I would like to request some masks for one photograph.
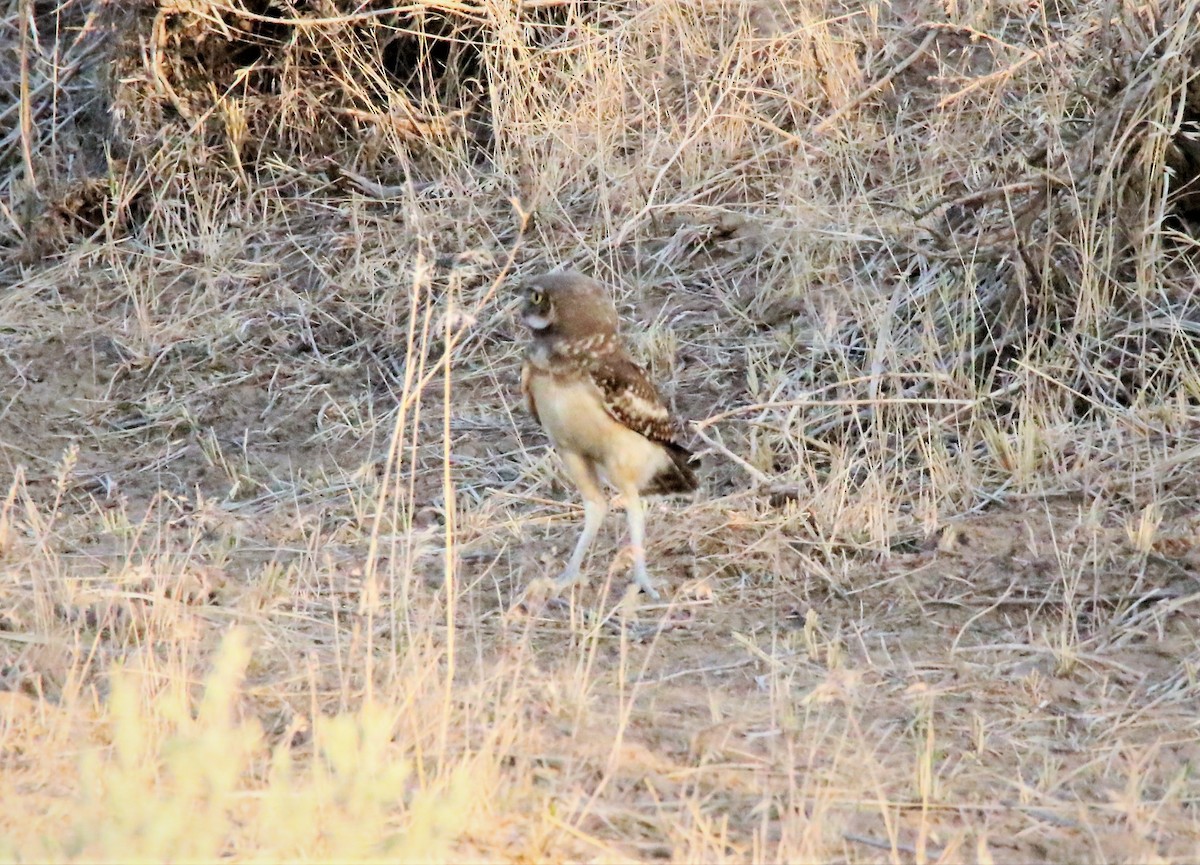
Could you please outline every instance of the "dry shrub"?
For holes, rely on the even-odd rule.
[[[369,168],[387,170],[389,134],[405,141],[435,141],[462,133],[463,120],[482,96],[477,56],[483,33],[477,12],[452,4],[444,10],[434,3],[405,12],[383,3],[249,4],[166,2],[142,5],[120,24],[125,36],[116,58],[120,79],[114,101],[123,136],[147,154],[159,149],[164,135],[207,141],[218,155],[234,165],[256,164],[268,156],[307,159],[350,151]]]
[[[56,7],[16,7],[3,23],[13,36],[0,60],[0,74],[15,98],[0,119],[0,166],[13,203],[2,236],[32,260],[87,235],[122,236],[131,229],[148,238],[168,237],[179,228],[155,218],[163,203],[229,190],[207,202],[219,211],[233,207],[237,192],[335,166],[352,166],[391,183],[452,169],[470,157],[468,143],[490,136],[486,55],[499,51],[498,23],[485,6],[430,3],[400,7],[380,2],[170,2],[104,3],[70,0]],[[563,17],[550,4],[534,4],[519,23],[537,40],[540,27],[560,28]]]
[[[956,511],[1009,486],[1065,489],[1096,483],[1123,488],[1126,472],[1155,448],[1185,444],[1197,398],[1197,332],[1194,124],[1200,105],[1194,74],[1200,36],[1192,25],[1196,4],[1132,8],[1095,5],[1029,10],[998,6],[974,26],[935,22],[913,25],[885,56],[888,62],[855,104],[814,125],[824,139],[860,144],[857,161],[878,141],[879,160],[858,161],[850,170],[876,229],[842,247],[834,268],[840,282],[869,290],[832,301],[820,315],[820,291],[768,317],[774,331],[803,362],[773,390],[755,421],[783,429],[765,473],[810,486],[809,459],[824,473],[840,460],[889,470],[869,475],[896,494],[949,499]],[[783,335],[802,308],[814,330]]]

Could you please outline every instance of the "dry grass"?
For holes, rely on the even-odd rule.
[[[372,3],[17,1],[4,12],[0,80],[12,100],[0,112],[0,467],[0,856],[14,860],[187,860],[1194,861],[1200,845],[1197,582],[1200,367],[1196,254],[1197,4],[731,2],[423,4],[424,18]],[[656,607],[623,599],[624,570],[603,568],[620,537],[613,519],[590,565],[591,583],[561,605],[514,602],[566,554],[578,515],[551,452],[515,396],[520,333],[509,312],[519,278],[560,265],[586,269],[614,285],[634,345],[703,442],[705,495],[653,513],[650,557],[671,601]]]

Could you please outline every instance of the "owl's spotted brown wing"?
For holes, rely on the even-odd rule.
[[[627,357],[610,355],[589,367],[590,376],[601,392],[605,411],[615,420],[630,429],[663,446],[671,462],[655,475],[640,491],[646,494],[665,494],[689,492],[697,488],[698,482],[695,471],[698,460],[686,445],[679,425],[674,421],[645,372]]]
[[[673,419],[644,370],[628,358],[609,355],[588,369],[592,379],[601,391],[606,412],[618,422],[651,440],[689,454],[680,427]]]

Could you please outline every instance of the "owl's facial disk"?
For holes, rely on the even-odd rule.
[[[544,331],[554,323],[555,318],[554,309],[546,292],[537,288],[529,288],[526,293],[521,315],[523,322],[534,332]]]

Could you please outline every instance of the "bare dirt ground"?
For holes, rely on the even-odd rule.
[[[23,340],[6,358],[22,384],[3,416],[6,454],[16,478],[4,509],[7,597],[5,660],[9,832],[53,826],[47,802],[70,802],[76,783],[46,773],[46,748],[68,764],[102,720],[108,659],[124,658],[153,677],[202,679],[217,642],[233,624],[250,631],[253,656],[238,714],[261,723],[265,742],[312,760],[311,711],[350,711],[373,691],[421,741],[430,719],[405,719],[406,707],[447,672],[448,641],[454,639],[452,745],[489,762],[487,816],[458,828],[454,850],[507,858],[782,858],[1055,860],[1188,859],[1197,841],[1192,769],[1197,749],[1197,524],[1186,516],[1111,504],[1078,493],[1013,495],[879,552],[824,539],[804,501],[752,491],[717,453],[705,453],[710,488],[696,500],[655,507],[650,554],[670,600],[660,606],[623,598],[619,518],[612,518],[589,568],[591,583],[560,602],[520,594],[539,577],[556,572],[579,521],[543,439],[516,400],[516,349],[505,340],[482,337],[501,360],[453,390],[448,482],[460,501],[448,529],[436,436],[407,457],[426,471],[385,470],[388,433],[319,439],[322,418],[368,403],[385,431],[398,414],[394,394],[369,395],[369,374],[332,374],[286,344],[287,360],[262,371],[178,343],[163,361],[138,364],[112,336],[64,327],[53,340]],[[372,507],[389,480],[411,505],[384,518],[409,524],[374,530]],[[60,289],[40,304],[69,320],[72,292]],[[442,422],[435,384],[422,427],[436,430]],[[456,587],[450,614],[444,582],[449,561]],[[155,387],[185,389],[186,397],[160,400]],[[421,677],[411,654],[437,659]],[[215,366],[235,384],[205,384]]]
[[[441,113],[400,104],[415,85],[372,76],[417,25],[383,6],[318,10],[146,4],[104,55],[95,4],[67,3],[61,38],[37,4],[4,20],[25,55],[0,60],[24,106],[6,122],[0,357],[0,854],[5,860],[773,861],[1192,862],[1200,849],[1200,628],[1195,241],[1185,169],[1193,119],[1194,11],[935,7],[662,3],[598,9],[434,9],[469,21],[491,89]],[[529,590],[559,569],[579,527],[579,504],[517,392],[523,334],[512,313],[521,278],[562,265],[587,270],[611,284],[631,346],[693,429],[704,463],[700,495],[653,506],[648,551],[663,603],[628,595],[622,519],[614,511],[587,566],[588,582],[563,598]],[[110,72],[108,151],[100,175],[83,172],[74,101]]]

